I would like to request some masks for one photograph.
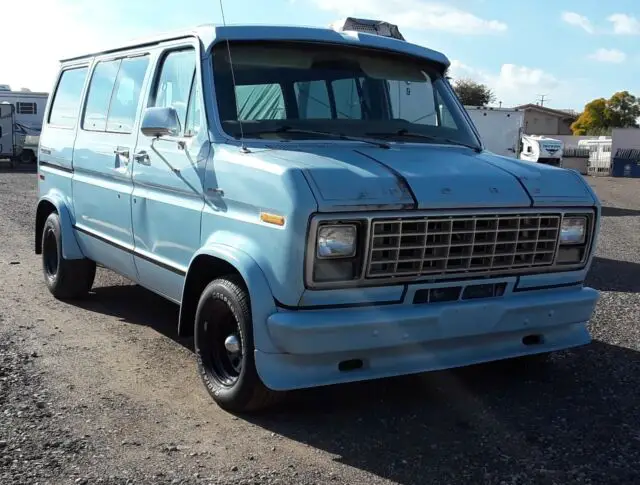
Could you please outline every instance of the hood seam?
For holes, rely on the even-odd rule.
[[[396,179],[397,183],[409,194],[413,202],[412,210],[416,210],[419,206],[418,200],[410,185],[404,176],[399,172],[392,167],[371,156],[366,153],[364,153],[357,149],[354,149],[354,152],[366,158],[371,160],[376,163],[388,170]]]

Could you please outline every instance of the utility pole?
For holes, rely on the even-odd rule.
[[[539,96],[539,102],[540,106],[544,106],[545,99],[547,95],[548,94],[542,94],[537,96]],[[547,101],[549,100],[547,99],[546,99]]]

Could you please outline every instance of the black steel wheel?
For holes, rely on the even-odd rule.
[[[87,295],[91,289],[95,277],[96,267],[95,262],[87,259],[68,260],[63,257],[62,250],[62,234],[60,220],[58,213],[52,212],[45,221],[42,236],[42,265],[45,282],[49,290],[56,298],[63,299],[79,298]]]
[[[268,389],[259,378],[255,365],[253,335],[249,296],[242,279],[234,275],[212,281],[202,292],[197,309],[194,330],[194,343],[199,372],[208,391],[217,404],[224,409],[234,412],[254,411],[267,407],[275,402],[281,394]]]

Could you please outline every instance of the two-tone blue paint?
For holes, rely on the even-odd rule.
[[[228,39],[303,40],[358,45],[405,53],[448,65],[448,59],[440,53],[397,40],[359,33],[339,33],[332,30],[251,26],[203,28],[63,62],[63,68],[134,51],[149,54],[150,62],[133,133],[108,140],[104,133],[89,133],[78,126],[63,130],[45,123],[39,155],[39,189],[41,213],[53,208],[61,215],[65,259],[91,258],[181,305],[180,330],[187,333],[193,325],[195,295],[188,289],[203,267],[221,269],[208,275],[213,279],[232,269],[242,277],[250,294],[257,370],[266,385],[274,389],[291,389],[438,369],[581,345],[590,341],[586,326],[597,300],[597,291],[582,287],[593,253],[583,270],[463,281],[455,284],[506,282],[505,295],[496,299],[420,305],[412,303],[416,291],[454,283],[419,281],[384,286],[317,290],[304,284],[306,244],[311,216],[321,214],[367,213],[373,211],[405,215],[414,209],[436,215],[459,210],[567,207],[594,208],[599,222],[601,204],[579,174],[538,164],[526,165],[518,161],[461,147],[392,142],[387,150],[352,141],[267,142],[254,139],[243,140],[246,150],[222,131],[217,114],[210,49],[216,43]],[[167,50],[188,45],[196,50],[197,81],[201,94],[201,131],[191,139],[163,138],[153,141],[139,133],[140,121],[158,63]],[[130,154],[145,150],[150,163],[142,163],[132,156],[126,165],[112,152],[113,144],[128,147]],[[545,341],[531,349],[522,344],[523,336],[543,332]],[[284,216],[284,227],[266,223],[259,218],[262,211]],[[341,373],[337,362],[360,358],[363,368]]]

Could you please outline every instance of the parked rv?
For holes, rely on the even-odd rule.
[[[42,121],[48,97],[47,93],[24,91],[12,91],[8,85],[0,85],[4,87],[0,91],[0,104],[9,104],[13,106],[13,125],[12,132],[13,144],[11,154],[6,157],[15,162],[32,163],[36,161],[40,133],[42,128]]]
[[[273,26],[204,26],[63,60],[47,106],[39,150],[38,203],[34,224],[36,253],[41,255],[45,287],[60,300],[89,296],[98,263],[180,305],[178,334],[193,335],[198,370],[208,391],[219,406],[236,411],[262,408],[280,397],[282,391],[443,369],[502,359],[540,355],[590,342],[589,323],[599,292],[584,285],[596,244],[602,208],[596,195],[580,175],[486,152],[471,120],[444,75],[450,63],[445,54],[401,40],[390,23],[351,19],[344,30]],[[409,86],[411,101],[392,101],[394,90]]]
[[[12,104],[6,103],[0,103],[0,161],[7,160],[13,165],[14,161],[15,147],[14,120],[14,108]]]
[[[520,155],[521,160],[540,163],[560,167],[562,166],[563,151],[564,143],[560,140],[540,135],[522,135],[522,145]]]

